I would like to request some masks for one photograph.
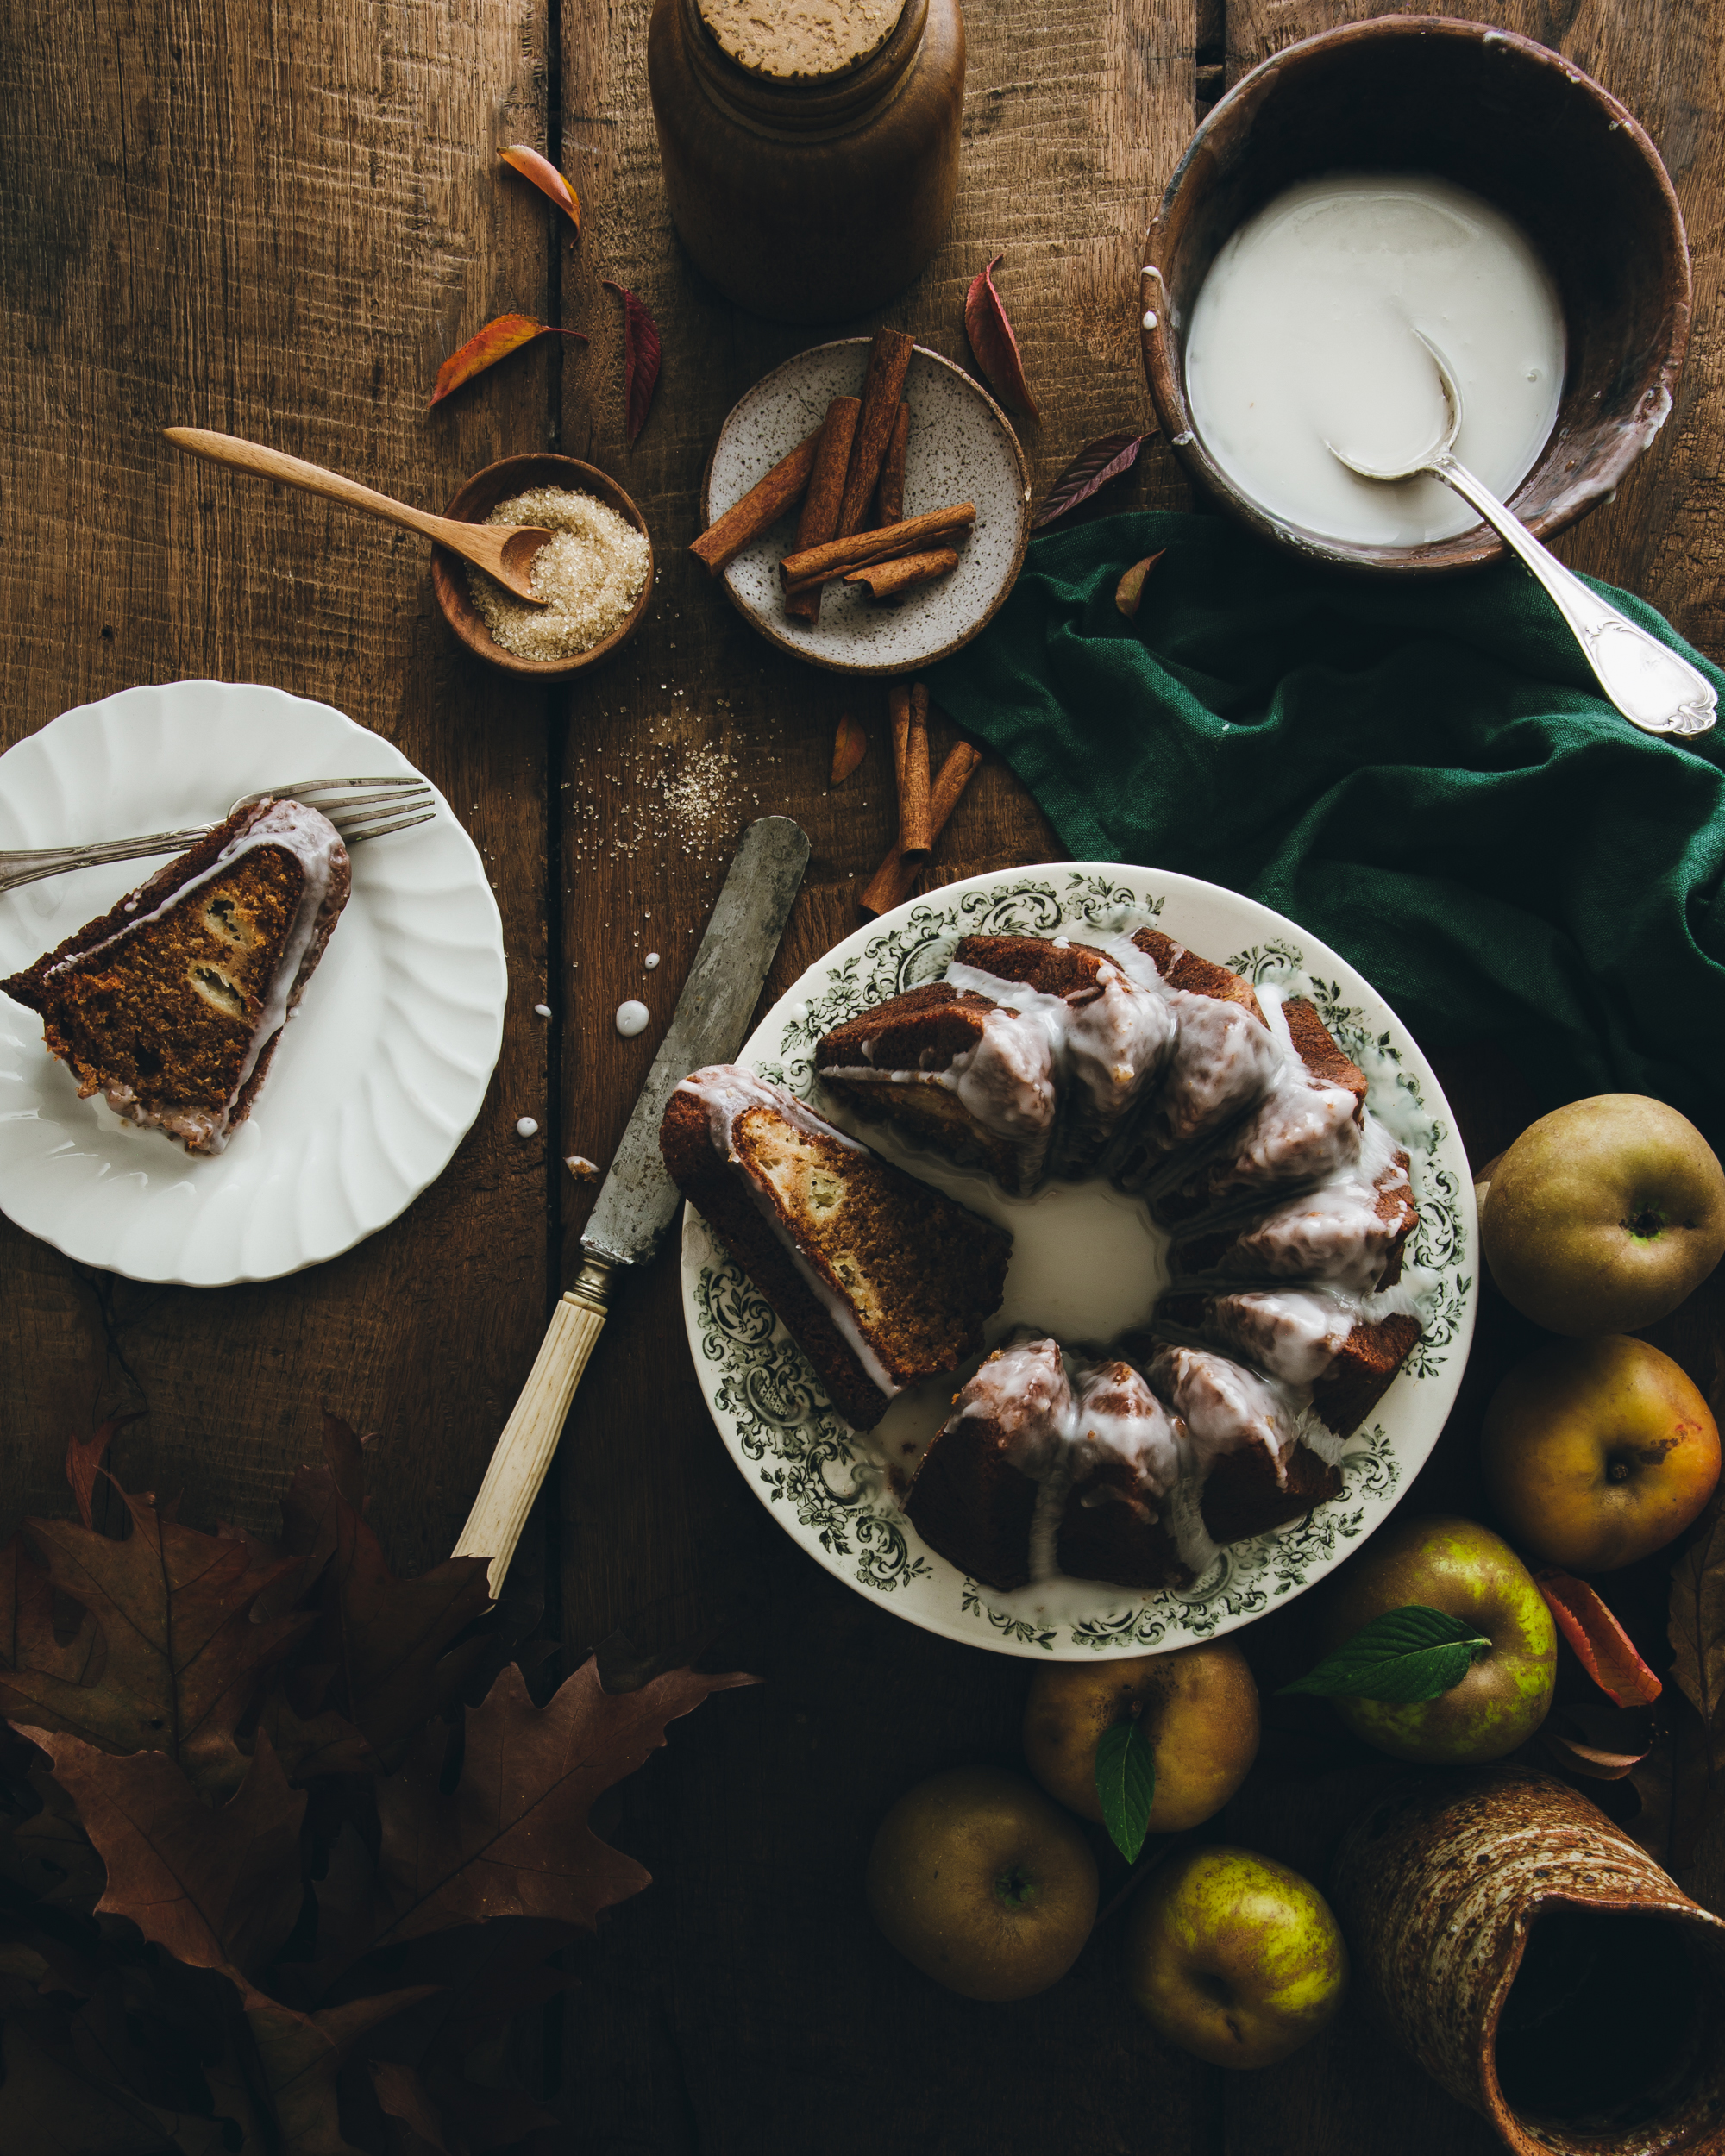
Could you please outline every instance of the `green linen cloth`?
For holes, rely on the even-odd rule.
[[[927,675],[932,695],[963,728],[1001,754],[1026,783],[1073,856],[1178,871],[1246,893],[1313,931],[1356,965],[1427,1046],[1492,1038],[1523,1069],[1544,1107],[1607,1089],[1653,1093],[1682,1108],[1725,1150],[1725,904],[1720,890],[1725,846],[1725,727],[1684,743],[1637,730],[1605,704],[1569,631],[1534,581],[1514,564],[1454,580],[1353,576],[1301,561],[1216,516],[1147,512],[1103,519],[1034,542],[1016,588],[988,631]],[[1595,586],[1701,667],[1725,699],[1725,678],[1634,596]],[[1135,621],[1120,615],[1113,591],[1125,567],[1161,549]]]

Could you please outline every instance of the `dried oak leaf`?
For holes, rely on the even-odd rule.
[[[1163,556],[1163,549],[1133,565],[1120,578],[1115,592],[1115,604],[1120,612],[1128,619],[1135,618],[1139,610],[1145,580]]]
[[[7,2017],[0,2025],[0,2149],[40,2156],[156,2156],[176,2143],[170,2138],[174,2123],[118,2083],[88,2078],[59,2047],[48,2048],[41,2017]]]
[[[1709,1755],[1716,1768],[1725,1722],[1725,1487],[1721,1487],[1704,1510],[1672,1568],[1667,1630],[1673,1651],[1672,1679],[1696,1710],[1709,1735]]]
[[[235,1982],[248,2006],[260,2001],[250,1981],[273,1958],[292,1930],[303,1902],[299,1833],[306,1796],[291,1790],[267,1739],[261,1734],[241,1787],[227,1803],[210,1808],[172,1759],[159,1751],[116,1757],[60,1732],[26,1731],[53,1761],[54,1776],[78,1807],[80,1821],[107,1869],[107,1885],[97,1910],[123,1915],[184,1965],[215,1970]]]
[[[1710,1786],[1708,1737],[1697,1714],[1683,1695],[1668,1687],[1656,1709],[1656,1739],[1648,1752],[1632,1769],[1628,1778],[1641,1801],[1639,1815],[1625,1822],[1623,1829],[1668,1871],[1680,1871],[1692,1858],[1707,1823]]]
[[[66,1477],[72,1490],[83,1526],[93,1528],[92,1499],[102,1463],[115,1437],[132,1423],[143,1418],[141,1411],[108,1419],[86,1439],[72,1436],[68,1444],[66,1464]]]
[[[1644,1661],[1609,1608],[1591,1586],[1557,1569],[1547,1568],[1534,1577],[1559,1629],[1588,1674],[1613,1702],[1620,1708],[1649,1705],[1659,1698],[1663,1689],[1659,1679]]]
[[[286,1764],[290,1773],[333,1771],[328,1755],[348,1745],[348,1732],[356,1731],[379,1757],[388,1759],[406,1738],[453,1701],[486,1642],[481,1639],[449,1655],[449,1644],[489,1607],[486,1559],[453,1557],[414,1579],[397,1578],[359,1507],[357,1463],[360,1441],[340,1419],[325,1414],[325,1461],[299,1469],[282,1501],[285,1546],[315,1575],[314,1625],[302,1659],[326,1677],[315,1698],[294,1697],[291,1718],[277,1714],[273,1731],[306,1748]]]
[[[440,2156],[466,2156],[466,2144],[446,2137],[442,2122],[417,2072],[411,2066],[391,2061],[370,2061],[367,2069],[380,2107],[386,2115],[402,2122],[418,2140]]]
[[[997,254],[973,280],[967,293],[964,313],[967,335],[978,366],[997,393],[1027,413],[1032,420],[1040,420],[1038,407],[1026,383],[1018,344],[1007,312],[993,282],[992,273],[1004,259],[1004,254]]]
[[[160,1750],[178,1763],[202,1795],[225,1794],[238,1785],[247,1768],[233,1733],[254,1702],[261,1673],[311,1621],[291,1614],[254,1623],[248,1614],[260,1594],[298,1562],[291,1557],[261,1571],[253,1570],[244,1545],[203,1534],[179,1524],[166,1510],[120,1490],[134,1528],[125,1541],[112,1539],[69,1520],[30,1520],[27,1530],[47,1559],[52,1582],[87,1610],[100,1632],[103,1649],[86,1679],[70,1678],[41,1655],[0,1674],[0,1711],[15,1720],[71,1734],[110,1752]]]
[[[605,288],[618,294],[624,309],[624,383],[627,441],[632,447],[644,428],[660,373],[662,356],[661,339],[650,311],[638,296],[612,280],[605,279]]]
[[[341,2128],[336,2077],[342,2065],[361,2039],[401,2011],[429,1996],[435,1987],[421,1985],[380,1996],[367,1996],[305,2016],[269,2002],[248,2008],[247,2013],[273,2106],[281,2147],[296,2156],[365,2156],[345,2139]]]
[[[543,335],[561,335],[587,342],[584,333],[539,322],[536,318],[518,313],[509,313],[492,320],[450,355],[440,367],[429,406],[434,407],[480,373]]]
[[[841,718],[835,738],[831,772],[830,785],[836,787],[843,783],[859,766],[867,750],[868,738],[865,730],[848,714]]]
[[[102,1637],[86,1610],[72,1639],[64,1642],[57,1639],[54,1623],[54,1585],[47,1570],[34,1562],[16,1536],[0,1550],[0,1669],[28,1669],[54,1676],[74,1686],[96,1680],[103,1654]]]
[[[1032,530],[1041,530],[1093,498],[1104,486],[1133,469],[1145,443],[1152,437],[1133,432],[1116,432],[1100,437],[1086,445],[1060,473],[1032,519]]]
[[[591,1659],[565,1682],[544,1708],[534,1707],[518,1669],[505,1670],[481,1706],[467,1714],[461,1776],[453,1793],[440,1789],[446,1748],[441,1730],[424,1731],[411,1749],[403,1771],[375,1786],[381,1841],[370,1925],[370,1946],[383,1947],[464,1924],[514,1914],[594,1927],[599,1910],[645,1888],[650,1877],[636,1861],[598,1839],[587,1822],[588,1808],[601,1792],[637,1769],[665,1738],[666,1723],[690,1711],[712,1692],[754,1682],[747,1676],[673,1671],[627,1695],[606,1694]]]
[[[500,159],[528,179],[570,218],[578,236],[581,228],[580,208],[576,192],[563,173],[538,152],[525,145],[511,145],[499,151]]]

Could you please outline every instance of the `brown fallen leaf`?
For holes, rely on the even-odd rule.
[[[84,1526],[93,1527],[92,1498],[102,1463],[115,1437],[132,1423],[142,1418],[141,1411],[108,1419],[86,1439],[74,1436],[69,1440],[65,1469]]]
[[[1018,343],[1003,304],[993,282],[992,272],[1004,259],[1004,254],[997,254],[973,280],[969,289],[964,310],[967,335],[978,365],[997,393],[1027,413],[1032,420],[1039,420],[1039,411],[1026,381]]]
[[[1659,1698],[1663,1689],[1659,1679],[1647,1664],[1607,1605],[1591,1586],[1559,1570],[1548,1567],[1534,1576],[1558,1627],[1593,1682],[1619,1707],[1649,1705]]]
[[[1628,1777],[1640,1800],[1640,1813],[1623,1824],[1626,1831],[1668,1871],[1680,1871],[1692,1857],[1706,1827],[1709,1807],[1709,1777],[1707,1733],[1693,1708],[1681,1693],[1669,1686],[1656,1708],[1656,1739],[1644,1758],[1636,1763]]]
[[[849,714],[841,718],[835,738],[831,772],[830,784],[834,787],[840,785],[858,768],[866,752],[868,743],[867,731]]]
[[[1140,606],[1145,582],[1166,550],[1161,550],[1133,565],[1121,577],[1115,591],[1115,604],[1121,614],[1129,619],[1136,617]]]
[[[431,1994],[436,1987],[420,1985],[379,1996],[364,1997],[307,2015],[267,2002],[248,2009],[247,2015],[272,2102],[281,2147],[294,2156],[364,2156],[342,2133],[336,2075],[354,2046],[374,2028]]]
[[[435,407],[463,385],[511,354],[545,335],[561,335],[587,342],[583,332],[541,323],[534,317],[510,312],[490,322],[448,357],[440,367],[429,406]]]
[[[64,1644],[55,1636],[53,1584],[47,1571],[33,1558],[16,1536],[0,1550],[0,1668],[32,1669],[75,1685],[94,1681],[104,1652],[99,1630],[86,1611],[75,1637]]]
[[[248,2006],[261,2000],[251,1980],[273,1957],[293,1928],[304,1901],[298,1836],[307,1797],[290,1789],[267,1736],[259,1735],[255,1753],[234,1797],[211,1810],[172,1759],[158,1750],[116,1757],[61,1733],[28,1729],[25,1733],[52,1760],[55,1778],[77,1805],[80,1822],[106,1866],[107,1885],[97,1910],[124,1916],[184,1965],[215,1970],[235,1982]]]
[[[577,194],[563,173],[540,153],[524,144],[514,144],[499,151],[500,159],[524,177],[569,217],[579,236],[581,227],[580,208]]]
[[[466,2144],[457,2140],[452,2147],[436,2106],[414,2068],[394,2061],[369,2061],[367,2068],[380,2108],[386,2115],[401,2122],[437,2156],[466,2156]]]
[[[1667,1631],[1673,1651],[1672,1680],[1695,1708],[1709,1734],[1710,1759],[1716,1774],[1719,1768],[1725,1725],[1725,1485],[1711,1498],[1672,1566]]]
[[[643,302],[636,294],[607,279],[604,286],[619,296],[624,309],[624,378],[626,437],[630,446],[634,446],[645,425],[661,369],[662,343],[654,318]]]
[[[1104,487],[1134,467],[1145,442],[1151,437],[1130,431],[1112,433],[1088,443],[1059,474],[1033,518],[1032,530],[1043,530],[1094,498]]]

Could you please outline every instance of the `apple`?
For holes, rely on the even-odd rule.
[[[1349,1975],[1346,1950],[1333,1914],[1320,1892],[1301,1875],[1264,1857],[1239,1848],[1215,1846],[1192,1850],[1151,1876],[1132,1908],[1126,1949],[1131,1990],[1160,2036],[1215,2065],[1251,2069],[1277,2064],[1319,2034],[1339,2009]]]
[[[1556,1631],[1549,1609],[1531,1575],[1507,1543],[1488,1528],[1461,1518],[1444,1517],[1393,1521],[1335,1576],[1323,1619],[1325,1653],[1344,1644],[1374,1618],[1408,1605],[1423,1605],[1465,1620],[1492,1645],[1455,1685],[1433,1701],[1401,1704],[1358,1697],[1333,1697],[1330,1703],[1354,1734],[1397,1758],[1422,1763],[1469,1764],[1496,1759],[1518,1748],[1544,1720],[1551,1704],[1556,1670]]]
[[[1539,1326],[1569,1337],[1632,1331],[1652,1324],[1682,1303],[1725,1254],[1725,1172],[1700,1132],[1681,1113],[1654,1098],[1615,1093],[1571,1103],[1537,1120],[1508,1149],[1491,1172],[1481,1227],[1482,1246],[1493,1278],[1511,1305]]]
[[[1722,1457],[1717,1426],[1704,1398],[1677,1363],[1646,1342],[1620,1334],[1549,1343],[1509,1371],[1493,1395],[1484,1426],[1482,1461],[1486,1485],[1497,1516],[1520,1546],[1548,1563],[1580,1573],[1620,1569],[1666,1545],[1698,1515],[1718,1482]]]
[[[1022,1728],[1026,1760],[1044,1790],[1082,1816],[1100,1821],[1103,1816],[1094,1779],[1097,1744],[1108,1727],[1135,1715],[1155,1754],[1156,1786],[1147,1832],[1179,1832],[1213,1816],[1232,1796],[1252,1765],[1259,1739],[1258,1697],[1251,1671],[1237,1645],[1225,1640],[1098,1664],[1055,1664],[1038,1669],[1032,1683]]]
[[[963,1996],[992,2002],[1020,1999],[1046,1990],[1070,1968],[1094,1926],[1097,1899],[1097,1867],[1082,1829],[1027,1779],[1004,1770],[979,1765],[939,1773],[906,1793],[890,1810],[876,1834],[867,1868],[866,1891],[875,1919],[886,1937],[919,1969]]]

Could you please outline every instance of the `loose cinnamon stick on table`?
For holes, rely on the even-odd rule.
[[[841,537],[857,532],[864,522],[894,427],[914,341],[904,333],[883,328],[877,332],[872,344],[864,381],[862,408],[835,536]]]
[[[915,681],[911,687],[906,744],[900,787],[900,821],[897,849],[901,862],[919,869],[925,862],[932,849],[929,753],[927,730],[928,693],[925,684]]]
[[[981,751],[962,740],[950,750],[932,785],[929,807],[929,832],[932,845],[937,842],[982,756]],[[882,862],[859,899],[862,912],[873,915],[882,914],[906,899],[925,862],[906,862],[895,844]]]
[[[877,527],[900,521],[903,515],[903,498],[910,416],[907,403],[900,403],[875,492],[873,522]]]
[[[975,523],[975,505],[966,501],[873,530],[841,536],[824,545],[786,555],[780,565],[781,580],[787,592],[800,584],[827,581],[850,570],[898,555],[917,552],[945,542]]]
[[[880,601],[900,597],[911,590],[953,572],[960,558],[956,549],[945,548],[900,556],[846,573],[844,582],[866,586],[874,599]]]
[[[718,576],[734,559],[766,532],[803,496],[813,468],[821,430],[810,435],[692,543],[689,550],[705,563],[712,575]]]
[[[906,680],[895,680],[888,686],[889,721],[895,780],[895,796],[901,803],[903,796],[906,757],[910,723],[911,702],[911,684]]]
[[[837,534],[840,507],[862,404],[856,398],[844,397],[831,400],[819,431],[816,454],[802,506],[792,551],[797,553],[832,540]],[[806,592],[786,596],[786,612],[811,623],[819,620],[822,589],[818,586]]]

